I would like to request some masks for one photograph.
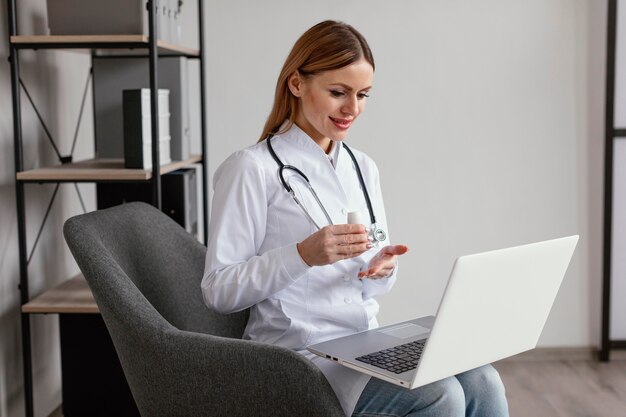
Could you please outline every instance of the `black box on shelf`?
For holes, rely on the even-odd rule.
[[[96,153],[99,158],[124,158],[123,125],[123,90],[149,88],[149,61],[144,58],[125,58],[101,56],[95,56],[93,60],[95,123],[95,131]],[[170,134],[170,155],[172,160],[178,161],[188,159],[190,155],[190,125],[188,81],[188,65],[187,58],[181,57],[160,57],[158,61],[158,78],[160,88],[169,90]]]
[[[198,238],[199,231],[198,226],[199,211],[196,179],[196,168],[184,168],[161,176],[162,194],[162,211],[168,215],[195,237]],[[150,183],[97,183],[97,209],[102,209],[133,201],[140,201],[151,203],[152,199],[152,189]]]
[[[178,170],[163,176],[162,189],[162,210],[183,227],[197,239],[198,237],[198,199],[196,183],[196,170],[192,168]]]
[[[126,168],[148,169],[152,167],[151,104],[151,89],[123,90],[123,119],[124,141],[124,159]],[[169,90],[158,89],[159,113],[158,117],[159,133],[159,158],[161,166],[171,162],[170,156],[169,105]]]

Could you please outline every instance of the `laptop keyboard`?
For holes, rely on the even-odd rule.
[[[399,374],[416,368],[424,348],[426,340],[416,341],[364,355],[356,358],[357,360],[388,371]]]

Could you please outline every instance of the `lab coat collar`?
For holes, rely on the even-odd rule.
[[[323,150],[313,139],[298,126],[294,122],[290,129],[281,135],[289,142],[296,144],[299,147],[309,150],[313,153],[328,159],[330,155],[332,165],[336,168],[342,149],[339,142],[333,141],[331,151],[327,155]],[[285,121],[281,127],[281,129],[286,125],[287,121]]]
[[[334,168],[336,169],[337,165],[337,160],[339,155],[339,151],[341,147],[340,145],[341,144],[336,141],[332,141],[331,144],[331,149],[327,156]]]

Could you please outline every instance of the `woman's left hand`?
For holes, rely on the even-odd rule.
[[[404,245],[389,245],[382,248],[369,262],[368,269],[359,273],[357,277],[362,278],[380,279],[389,276],[397,264],[397,257],[407,252],[408,251],[408,247]]]

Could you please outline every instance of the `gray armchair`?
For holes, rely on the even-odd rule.
[[[137,406],[142,416],[303,416],[338,417],[344,415],[337,399],[328,382],[318,368],[295,352],[282,348],[241,339],[248,312],[222,316],[209,310],[203,303],[200,287],[206,249],[167,216],[151,206],[143,203],[129,203],[123,205],[70,218],[64,225],[65,238],[92,291],[102,316],[111,336]]]

